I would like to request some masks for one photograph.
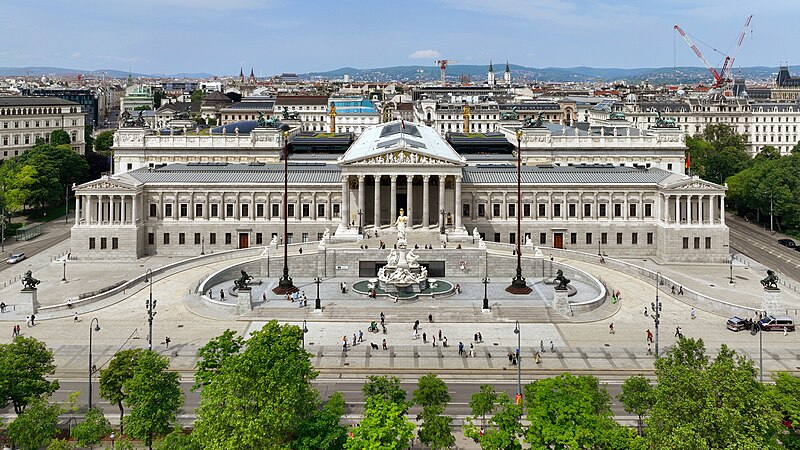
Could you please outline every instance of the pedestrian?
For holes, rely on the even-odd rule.
[[[385,320],[385,316],[383,312],[381,312],[380,315],[380,321],[381,325],[384,325]]]
[[[482,341],[482,336],[481,332],[478,332],[478,342],[482,342],[483,340]]]
[[[448,346],[447,344],[447,340],[446,336],[445,336],[442,342],[443,347],[447,347]]]
[[[696,315],[695,308],[692,308],[691,311],[691,318],[693,321],[696,317]]]
[[[783,332],[784,331],[783,335],[786,336],[788,335],[788,327],[784,327],[784,328]]]
[[[463,356],[464,350],[464,344],[461,342],[459,342],[458,347],[458,352],[459,356]]]
[[[5,313],[6,304],[4,302],[0,302],[0,313]],[[69,304],[69,299],[68,302]]]
[[[681,328],[679,325],[678,327],[676,327],[675,337],[681,338],[683,337],[682,333]]]
[[[513,364],[513,355],[511,351],[508,351],[507,355],[509,362],[509,364]]]
[[[475,333],[474,336],[474,342],[478,342],[478,333]]]
[[[442,332],[440,328],[438,331],[438,337],[441,342],[442,339]]]
[[[224,290],[222,289],[220,289],[220,297],[223,302],[225,299]]]
[[[418,331],[416,328],[412,330],[412,339],[414,339],[414,340],[418,338]]]
[[[428,317],[429,323],[433,323],[433,318],[432,314],[429,314]]]
[[[455,290],[457,294],[460,294],[461,292],[461,288],[459,283],[457,283],[455,287]]]
[[[651,345],[648,341],[647,348],[647,353],[648,355],[652,355],[652,350]]]
[[[306,297],[303,302],[305,308],[306,307],[308,306],[308,300]]]
[[[208,293],[208,297],[211,299],[213,299],[213,289],[209,289]]]
[[[427,336],[425,332],[424,331],[422,335],[423,341],[423,343],[426,344],[427,342]]]
[[[543,340],[540,340],[540,351],[543,352],[544,352],[544,349]]]
[[[168,336],[166,336],[165,339],[166,349],[169,349],[169,346],[171,342],[171,338]]]
[[[646,338],[647,342],[653,342],[653,336],[652,332],[648,329],[647,328],[646,334]]]
[[[302,247],[300,247],[299,250],[299,254],[301,254],[302,256],[303,251]]]
[[[387,344],[386,339],[383,339],[382,344],[383,351],[384,350],[388,350],[388,348]]]
[[[679,286],[679,290],[678,294],[680,295],[684,295],[684,292],[682,286]]]
[[[648,311],[647,307],[644,307],[644,311],[643,313],[645,317],[648,317]]]
[[[673,294],[674,296],[675,292],[675,286],[674,283],[671,287],[671,294]]]
[[[35,326],[35,316],[33,313],[30,317],[30,322],[31,326]]]
[[[12,339],[17,336],[17,326],[15,325],[13,326],[12,327]]]
[[[436,338],[434,335],[432,338],[432,346],[435,347],[436,347]]]
[[[469,356],[474,358],[475,357],[475,353],[473,344],[470,344]]]
[[[77,323],[79,320],[77,310],[74,314],[74,323]]]
[[[347,351],[347,336],[345,335],[342,340],[342,351],[345,352]]]
[[[301,308],[303,307],[303,303],[302,300],[298,299],[298,307]]]
[[[551,339],[550,344],[550,351],[554,353],[554,343]]]
[[[415,322],[413,328],[415,330],[417,330],[419,326],[420,323],[419,320],[415,320]]]
[[[31,321],[30,316],[26,316],[26,326],[29,327],[30,327],[30,325]]]
[[[264,293],[266,292],[262,293],[262,301],[265,302],[267,301],[266,293]]]
[[[540,365],[541,363],[541,356],[540,352],[537,352],[535,356],[535,360],[537,365]]]
[[[611,334],[615,334],[613,323],[610,323],[609,328],[609,333]]]
[[[362,330],[359,330],[358,335],[358,342],[363,342],[363,334]]]

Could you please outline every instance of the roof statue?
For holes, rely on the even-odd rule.
[[[779,277],[775,273],[773,270],[767,270],[767,277],[761,280],[761,283],[765,290],[779,290],[777,285],[779,281]]]
[[[657,110],[656,113],[657,114],[655,126],[661,128],[677,128],[676,119],[673,117],[666,117],[662,116],[661,112]]]
[[[300,120],[300,113],[296,111],[289,112],[287,107],[284,106],[282,114],[282,118],[285,120]]]
[[[609,120],[625,120],[625,114],[621,112],[617,111],[613,111],[611,107],[606,105],[605,110],[608,112],[609,116]]]
[[[541,111],[537,113],[536,119],[530,118],[532,117],[527,118],[523,124],[523,128],[539,128],[543,127],[544,118],[543,120],[544,111]]]
[[[258,117],[257,121],[258,127],[262,127],[260,128],[266,127],[266,121],[262,112],[260,111],[258,111]]]
[[[190,118],[190,110],[188,106],[183,110],[181,111],[177,111],[174,116],[175,119],[181,120],[185,120]]]
[[[143,116],[143,112],[139,110],[137,118],[135,120],[134,125],[138,127],[144,127],[146,124],[145,120]]]
[[[503,120],[518,120],[517,106],[516,108],[516,106],[512,108],[510,112],[505,112],[501,113],[500,119]]]

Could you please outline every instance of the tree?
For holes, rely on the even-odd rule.
[[[610,397],[604,388],[600,386],[597,378],[592,376],[575,376],[565,373],[556,377],[535,381],[525,387],[525,405],[530,423],[525,440],[535,448],[580,448],[627,449],[644,448],[644,444],[634,431],[629,429],[625,440],[625,431],[620,432],[618,424],[613,421],[610,405]]]
[[[176,415],[184,400],[180,385],[180,375],[175,372],[168,372],[169,364],[169,359],[150,351],[144,351],[138,358],[134,369],[133,376],[123,383],[123,390],[127,396],[125,402],[131,409],[130,414],[125,419],[126,431],[129,436],[142,440],[151,450],[154,438],[167,435],[173,430],[176,422]]]
[[[490,420],[490,426],[484,430],[476,428],[469,418],[464,429],[465,436],[478,441],[484,450],[517,450],[522,448],[518,438],[522,434],[523,430],[520,422],[523,412],[522,405],[518,405],[510,399],[507,393],[502,392],[497,395],[497,411]]]
[[[244,345],[244,339],[240,336],[236,336],[236,332],[228,329],[223,334],[211,339],[208,343],[198,350],[199,361],[196,366],[195,383],[191,390],[196,390],[208,385],[227,359],[229,357],[238,353]]]
[[[54,359],[52,351],[46,347],[44,343],[31,337],[17,337],[9,344],[0,344],[0,407],[4,407],[11,403],[16,414],[21,414],[32,399],[49,396],[60,387],[57,380],[49,381],[44,377],[54,374],[56,367],[53,363]]]
[[[54,146],[65,145],[69,146],[72,142],[70,135],[62,129],[58,129],[60,130],[55,130],[51,132],[50,137],[50,144]]]
[[[65,439],[52,439],[47,446],[47,450],[74,450],[75,448],[72,443]]]
[[[85,420],[73,428],[71,432],[71,436],[76,439],[79,446],[84,447],[96,445],[105,437],[109,435],[112,431],[109,422],[105,417],[102,411],[98,408],[93,408],[88,410],[85,416]]]
[[[163,100],[166,96],[163,90],[159,89],[158,89],[153,92],[153,94],[154,108],[158,109],[161,105]]]
[[[377,395],[387,402],[391,402],[403,405],[407,410],[406,393],[400,386],[400,381],[397,377],[379,376],[371,375],[367,377],[367,382],[361,387],[365,398],[369,398]]]
[[[750,158],[747,152],[747,141],[746,136],[736,133],[734,129],[725,124],[715,124],[707,127],[700,135],[693,137],[687,137],[686,143],[688,152],[691,157],[691,167],[692,173],[704,179],[719,183],[724,183],[725,179],[748,167],[750,163]]]
[[[482,420],[482,426],[485,426],[486,422],[486,415],[494,411],[498,399],[498,395],[493,386],[488,384],[480,385],[480,390],[472,395],[469,404],[470,407],[474,416],[481,416]]]
[[[343,395],[339,392],[335,392],[328,400],[321,410],[316,411],[306,420],[302,422],[297,432],[298,436],[293,445],[293,450],[315,450],[319,449],[336,450],[342,450],[347,439],[347,427],[339,423],[345,411],[345,404]]]
[[[361,450],[365,449],[374,450],[395,450],[406,449],[409,442],[413,437],[414,425],[406,418],[405,413],[406,406],[405,402],[384,401],[383,397],[379,395],[367,397],[364,416],[358,427],[353,429],[351,438],[345,444],[345,449]]]
[[[193,440],[191,436],[183,433],[180,429],[176,429],[165,437],[155,445],[156,450],[199,450],[201,449]]]
[[[754,156],[753,161],[754,165],[764,161],[765,160],[775,160],[780,159],[781,155],[779,150],[772,146],[768,145],[763,147],[762,147],[760,151]]]
[[[191,102],[194,103],[200,102],[202,101],[205,94],[202,90],[198,89],[195,89],[191,94]]]
[[[114,131],[112,130],[108,130],[99,133],[94,139],[94,152],[99,154],[105,157],[111,156],[113,143]]]
[[[16,419],[9,425],[7,431],[10,442],[17,446],[22,450],[37,450],[53,439],[57,432],[58,417],[62,411],[58,405],[50,405],[44,397],[37,397],[24,412],[20,413]]]
[[[455,438],[452,431],[451,425],[453,418],[436,412],[434,408],[424,408],[421,416],[422,422],[418,434],[420,441],[435,450],[448,448],[455,444]]]
[[[418,386],[412,395],[412,404],[422,405],[422,412],[417,418],[423,421],[419,431],[419,440],[435,449],[450,447],[455,441],[450,425],[453,418],[442,415],[451,398],[446,384],[434,373],[430,373],[418,379]]]
[[[99,391],[101,397],[118,406],[120,413],[120,427],[121,435],[124,431],[124,405],[127,395],[123,388],[125,382],[132,378],[134,373],[134,369],[140,356],[144,353],[145,349],[130,349],[117,352],[108,364],[107,368],[100,371],[99,386]]]
[[[430,409],[441,413],[444,409],[451,399],[447,386],[435,373],[429,373],[419,378],[417,388],[412,394],[412,404],[420,405],[424,409]]]
[[[643,416],[647,414],[652,406],[653,402],[653,389],[648,380],[643,376],[634,376],[627,379],[622,386],[622,392],[618,395],[618,399],[623,403],[626,412],[637,414],[638,418],[637,424],[639,435],[642,435]]]
[[[779,372],[775,378],[775,384],[769,388],[769,393],[772,406],[775,410],[780,412],[787,424],[791,424],[786,432],[780,434],[779,438],[784,447],[792,449],[800,449],[800,436],[797,432],[800,427],[800,378],[785,372]]]
[[[777,437],[780,425],[780,415],[772,406],[766,394],[766,387],[756,380],[756,371],[752,362],[723,346],[714,360],[710,361],[706,355],[703,340],[682,339],[666,355],[655,361],[657,380],[654,390],[654,402],[649,416],[645,421],[648,426],[646,437],[649,445],[653,448],[715,449],[719,448],[768,449],[778,448]]]
[[[201,390],[201,402],[197,412],[198,417],[193,434],[194,439],[202,448],[211,449],[263,448],[278,449],[289,449],[297,434],[300,424],[316,410],[318,402],[318,394],[310,382],[319,375],[312,367],[309,354],[301,346],[302,333],[299,327],[292,325],[280,325],[273,319],[251,335],[239,352],[223,358],[220,366]],[[206,368],[212,365],[202,362]]]

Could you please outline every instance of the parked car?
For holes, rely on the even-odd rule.
[[[748,321],[737,316],[735,316],[728,319],[726,323],[727,329],[737,332],[742,330],[746,330],[748,327]]]
[[[771,330],[783,331],[785,328],[789,331],[795,331],[795,326],[794,322],[792,318],[788,316],[778,316],[768,315],[759,321],[760,328],[765,331],[773,331]]]
[[[26,257],[25,253],[15,253],[11,254],[7,260],[8,265],[9,264],[15,264],[25,259]]]
[[[779,244],[789,248],[793,248],[796,249],[797,247],[795,242],[791,239],[779,239],[778,242]]]

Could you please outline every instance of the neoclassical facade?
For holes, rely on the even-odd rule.
[[[365,231],[389,229],[402,207],[415,233],[472,245],[474,230],[486,241],[509,243],[516,242],[516,220],[521,215],[522,233],[535,245],[583,250],[623,257],[646,257],[669,262],[723,262],[728,260],[728,232],[724,222],[724,187],[655,166],[595,163],[524,165],[521,169],[521,205],[518,209],[516,158],[497,159],[489,163],[460,155],[433,128],[397,121],[368,128],[342,155],[290,155],[288,167],[288,217],[290,242],[318,241],[328,228],[334,241],[357,241]],[[187,256],[229,249],[263,245],[283,233],[283,162],[278,160],[264,162],[253,159],[249,162],[199,161],[170,163],[164,166],[143,166],[76,187],[76,217],[72,232],[72,254],[83,259],[133,259],[152,254]],[[540,129],[523,129],[523,135],[541,133]],[[235,152],[221,147],[218,153]]]

